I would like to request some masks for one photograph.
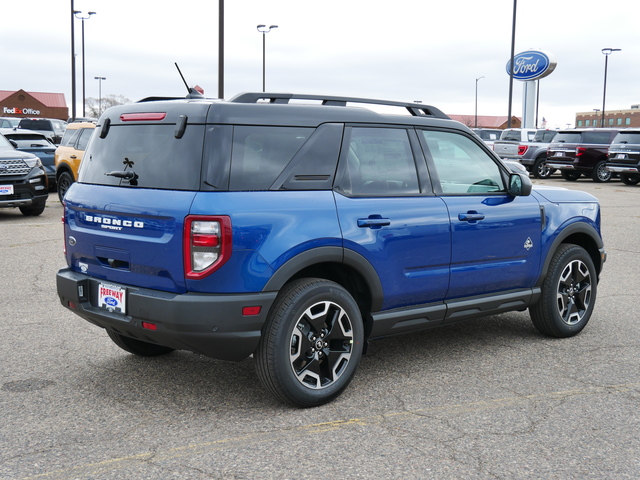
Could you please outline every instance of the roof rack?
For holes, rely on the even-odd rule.
[[[433,106],[414,103],[399,102],[374,99],[350,97],[299,94],[277,93],[252,93],[248,92],[239,94],[228,101],[235,103],[257,103],[261,100],[266,100],[270,103],[281,104],[288,104],[291,99],[322,101],[322,105],[337,106],[346,106],[347,102],[398,107],[406,108],[411,115],[416,116],[430,116],[438,118],[449,119],[449,117],[440,110]]]

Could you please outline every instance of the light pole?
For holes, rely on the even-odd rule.
[[[604,82],[603,100],[602,115],[601,127],[604,128],[605,126],[605,107],[606,95],[607,75],[608,61],[608,57],[611,53],[622,50],[618,48],[602,48],[602,52],[605,56]]]
[[[86,17],[82,16],[82,11],[73,11],[76,18],[82,20],[82,60],[83,92],[83,117],[86,117],[86,108],[85,104],[86,100],[85,71],[85,45],[84,24],[85,20],[89,19],[93,15],[97,12],[88,12]]]
[[[106,77],[94,77],[94,79],[99,80],[99,106],[98,117],[100,117],[102,112],[101,99],[102,101],[101,86],[101,82],[104,80],[106,80]]]
[[[473,128],[478,128],[478,81],[481,79],[486,77],[482,76],[475,79],[475,123],[474,121],[475,127]]]
[[[278,28],[278,25],[271,25],[267,28],[266,25],[257,25],[257,29],[263,36],[263,60],[262,91],[265,92],[265,87],[266,65],[266,41],[265,43],[266,34],[270,32],[273,28]]]

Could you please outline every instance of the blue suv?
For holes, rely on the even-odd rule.
[[[598,277],[605,260],[597,198],[582,192],[550,188],[533,189],[528,176],[511,172],[473,132],[432,106],[367,99],[290,94],[248,93],[223,102],[192,94],[183,99],[152,99],[109,109],[103,114],[81,164],[78,181],[71,186],[64,199],[64,235],[67,266],[57,273],[57,289],[62,305],[99,327],[121,348],[136,355],[152,356],[185,349],[218,359],[239,360],[254,356],[257,374],[265,388],[285,402],[302,407],[318,406],[337,397],[351,381],[369,340],[498,313],[529,309],[534,326],[547,336],[568,337],[579,333],[589,321],[596,299]],[[388,113],[393,107],[404,114]]]

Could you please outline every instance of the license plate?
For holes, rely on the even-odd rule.
[[[561,157],[565,156],[564,155],[564,152],[560,151],[558,151],[557,153],[556,151],[556,156]]]
[[[618,159],[624,159],[626,158],[626,154],[622,153],[618,153],[616,157]]]
[[[98,305],[100,308],[104,308],[111,312],[126,314],[126,289],[115,285],[100,283],[98,286]]]
[[[0,185],[0,195],[13,195],[14,193],[14,189],[13,185]]]

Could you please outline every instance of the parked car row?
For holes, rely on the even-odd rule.
[[[503,130],[499,139],[490,142],[494,151],[506,162],[519,162],[533,175],[538,178],[547,178],[557,171],[566,181],[575,181],[584,176],[589,177],[596,182],[607,182],[615,176],[619,176],[622,182],[628,185],[637,185],[640,181],[640,129],[627,129],[591,128],[557,130],[520,128]]]

